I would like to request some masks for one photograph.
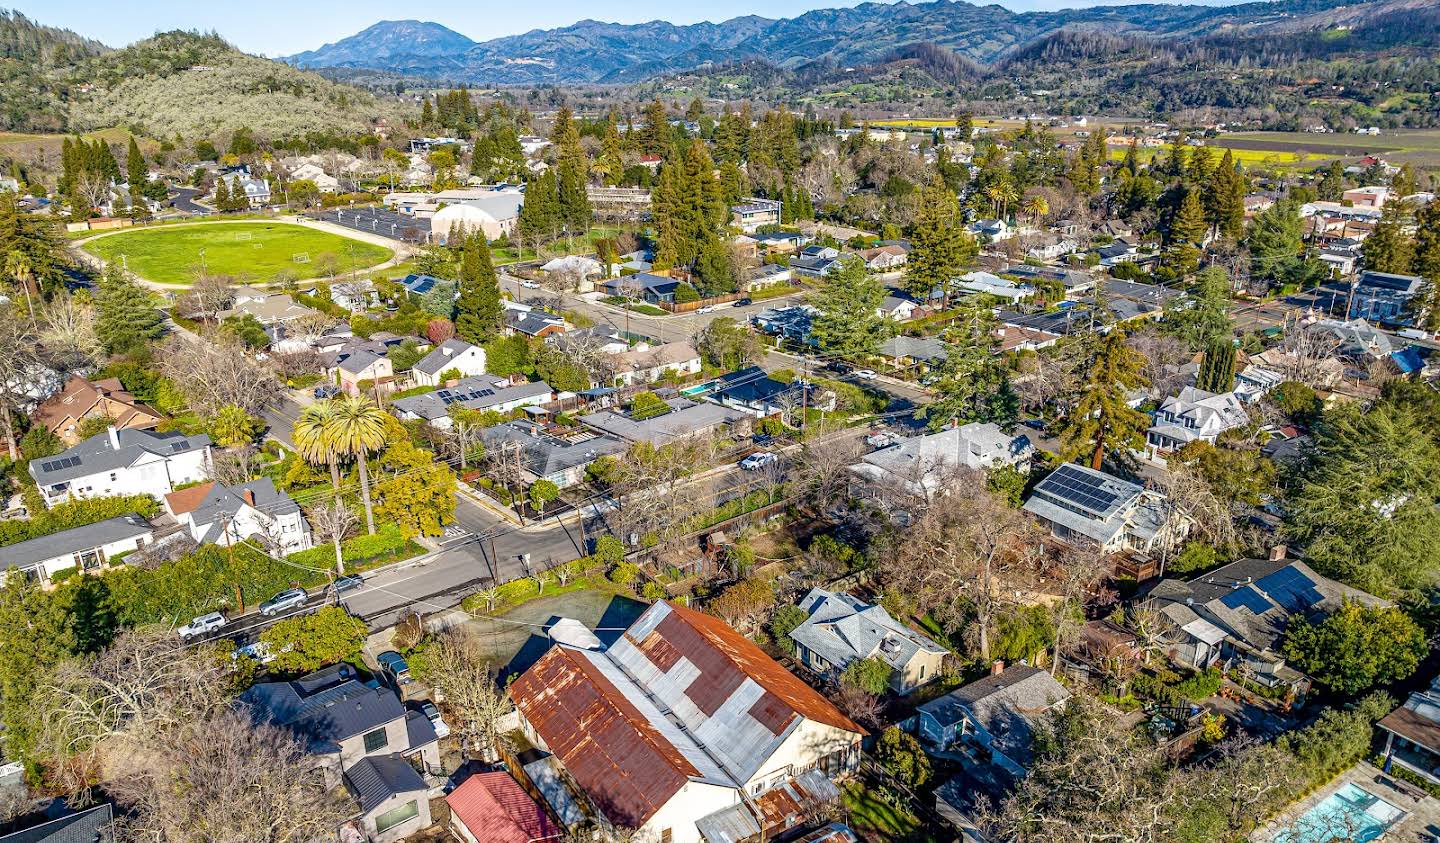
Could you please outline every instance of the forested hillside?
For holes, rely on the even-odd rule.
[[[78,62],[106,51],[104,45],[64,30],[38,25],[19,13],[0,9],[0,130],[53,131],[64,127],[66,119],[64,99],[69,72]]]

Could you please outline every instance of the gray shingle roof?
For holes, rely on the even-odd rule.
[[[554,390],[546,383],[541,381],[506,387],[497,386],[494,378],[487,375],[462,379],[455,386],[397,400],[390,406],[425,420],[432,420],[445,417],[449,406],[456,404],[465,408],[481,411],[515,401],[539,398],[550,395]]]
[[[472,344],[457,338],[450,338],[435,348],[413,366],[413,370],[432,375],[436,375],[444,371],[455,358],[471,349],[477,347]]]
[[[995,746],[1008,757],[1025,767],[1029,757],[1029,746],[1040,717],[1053,706],[1070,698],[1070,693],[1044,670],[1026,665],[1014,665],[997,674],[980,679],[918,708],[944,725],[958,724],[968,715],[991,735]]]
[[[0,549],[0,566],[7,568],[26,566],[67,554],[87,551],[110,543],[141,536],[146,536],[153,532],[153,527],[137,513],[110,519],[9,545]]]
[[[548,435],[533,423],[516,421],[495,426],[481,431],[486,447],[492,449],[503,442],[514,442],[520,444],[525,468],[536,476],[543,477],[581,465],[587,465],[600,457],[623,452],[629,445],[613,435],[584,432],[580,435],[564,438]]]
[[[207,435],[187,436],[179,431],[161,432],[135,429],[116,430],[118,448],[112,446],[109,431],[100,433],[86,439],[56,456],[32,461],[28,470],[39,485],[50,485],[130,466],[146,452],[166,457],[208,446],[212,442]]]
[[[312,751],[327,751],[340,741],[367,732],[405,716],[406,711],[394,693],[387,689],[372,689],[352,678],[331,686],[312,691],[299,681],[263,683],[252,686],[239,697],[240,701],[250,705],[259,719],[292,728],[309,742]]]
[[[245,492],[251,492],[254,497],[253,507],[270,516],[286,515],[299,511],[299,506],[287,493],[277,490],[271,478],[259,478],[234,487],[226,487],[216,483],[208,494],[192,512],[192,517],[197,524],[211,523],[222,518],[235,515],[246,502],[241,498]]]
[[[428,791],[428,787],[420,776],[405,759],[396,754],[384,756],[370,756],[360,761],[346,771],[345,779],[350,789],[359,802],[363,813],[370,813],[394,795]]]
[[[78,813],[52,820],[33,827],[0,837],[0,843],[111,843],[116,838],[110,825],[114,820],[112,807],[108,802]]]
[[[945,648],[894,620],[883,607],[867,604],[848,594],[831,592],[815,587],[800,601],[799,606],[810,614],[809,618],[789,634],[792,638],[840,669],[857,660],[874,656],[882,659],[894,669],[901,669],[919,652],[945,653]]]
[[[620,413],[608,410],[579,417],[581,423],[590,428],[611,434],[630,442],[644,441],[661,444],[694,435],[750,418],[745,412],[712,403],[699,403],[683,398],[673,398],[666,401],[673,411],[644,421],[635,421]]]

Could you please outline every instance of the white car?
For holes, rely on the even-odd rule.
[[[539,289],[541,285],[537,282],[530,280],[523,280],[519,282],[521,287],[528,289]]]
[[[739,462],[739,466],[742,470],[749,471],[758,470],[775,462],[778,458],[774,453],[764,452],[759,452],[746,457]]]
[[[855,377],[866,380],[874,380],[878,377],[877,373],[872,370],[866,369],[860,369],[853,373]]]
[[[443,720],[440,713],[437,708],[432,702],[427,701],[420,704],[420,710],[432,724],[435,730],[437,737],[443,738],[449,735],[451,731],[450,727]]]
[[[214,612],[196,617],[189,623],[178,628],[177,632],[183,640],[188,641],[196,637],[202,636],[224,627],[229,622],[223,613]]]
[[[695,312],[699,314],[704,314],[714,312],[717,308],[713,305],[707,305],[698,308]]]

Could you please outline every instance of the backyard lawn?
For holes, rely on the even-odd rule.
[[[870,843],[938,843],[940,829],[927,829],[921,820],[905,810],[897,808],[882,798],[880,789],[868,787],[860,782],[852,780],[843,786],[842,800],[849,817],[850,824]]]
[[[390,249],[293,224],[274,222],[237,223],[217,222],[130,230],[97,238],[82,246],[87,252],[111,263],[124,257],[129,270],[144,279],[165,284],[184,285],[190,283],[203,262],[206,272],[255,281],[268,281],[284,270],[299,280],[373,266],[394,257]]]

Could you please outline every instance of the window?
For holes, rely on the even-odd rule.
[[[405,804],[379,815],[375,821],[376,833],[383,833],[419,815],[418,801],[413,800]]]
[[[364,735],[364,746],[366,754],[375,752],[385,748],[388,742],[388,738],[386,729],[382,727]]]

